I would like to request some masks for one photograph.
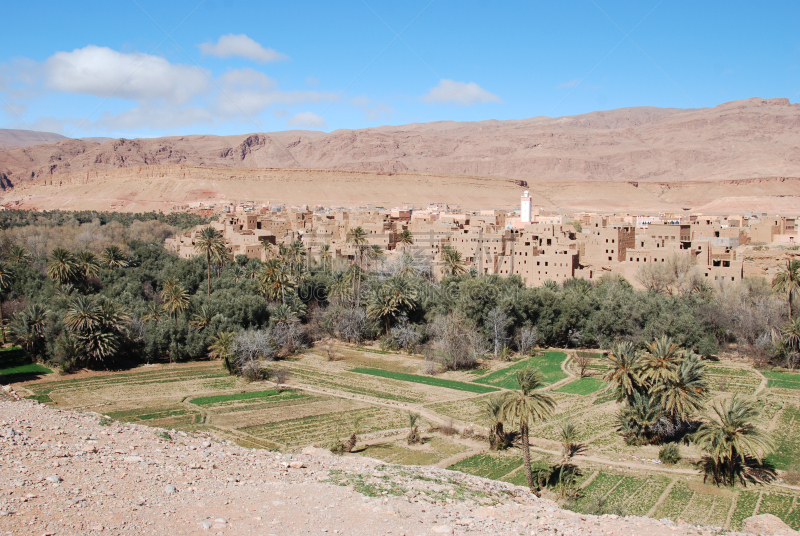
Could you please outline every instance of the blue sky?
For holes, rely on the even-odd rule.
[[[237,0],[176,1],[108,0],[101,2],[14,2],[4,6],[4,32],[0,58],[0,128],[32,128],[74,136],[142,137],[202,133],[225,134],[305,128],[326,131],[444,120],[468,121],[570,115],[629,106],[706,107],[737,99],[786,97],[797,103],[800,91],[800,2],[551,0],[547,2],[486,2],[459,0],[245,2]]]

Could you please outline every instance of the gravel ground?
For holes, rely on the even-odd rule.
[[[241,448],[208,435],[173,432],[105,420],[100,415],[52,409],[32,401],[0,399],[0,534],[19,535],[153,534],[158,535],[375,535],[410,536],[434,534],[571,535],[660,535],[717,534],[719,530],[644,518],[582,515],[560,509],[555,503],[534,497],[523,488],[432,467],[391,466],[369,458],[334,456],[323,450],[311,448],[294,455]]]

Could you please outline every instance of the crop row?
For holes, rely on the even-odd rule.
[[[448,467],[448,469],[462,472],[485,478],[499,480],[521,466],[522,464],[522,458],[518,455],[509,455],[477,454]]]
[[[566,373],[561,369],[561,365],[567,357],[566,353],[558,351],[547,351],[541,356],[536,356],[519,361],[507,367],[493,372],[475,380],[475,382],[510,389],[517,389],[516,372],[529,367],[542,372],[544,385],[549,385],[567,377]]]
[[[800,410],[792,406],[785,406],[778,417],[778,425],[773,433],[773,437],[777,444],[775,452],[768,457],[768,461],[772,463],[779,469],[785,470],[795,467],[800,459],[800,438],[796,432],[798,425],[800,425]]]
[[[355,368],[350,371],[358,373],[402,381],[416,383],[474,393],[483,394],[498,391],[498,389],[481,385],[426,376],[389,371],[371,368]]]
[[[571,382],[556,390],[558,392],[587,396],[595,393],[605,387],[605,383],[601,379],[592,377],[584,377]]]
[[[328,374],[315,370],[310,370],[297,367],[292,367],[293,376],[303,384],[338,391],[343,391],[360,395],[397,401],[414,403],[425,399],[425,392],[420,392],[418,397],[412,397],[400,394],[400,392],[409,393],[409,388],[403,388],[401,384],[393,385],[389,382],[374,380],[367,380],[368,376],[352,373]]]

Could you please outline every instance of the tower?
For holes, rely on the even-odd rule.
[[[532,205],[532,199],[527,190],[526,190],[521,197],[520,201],[521,217],[521,221],[524,225],[524,223],[531,223]]]

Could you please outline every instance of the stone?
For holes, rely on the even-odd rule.
[[[170,484],[164,487],[164,489],[165,493],[172,494],[177,492],[177,490],[175,486]]]
[[[454,529],[448,525],[442,525],[431,528],[431,532],[432,532],[436,534],[452,534],[454,533]]]
[[[82,447],[82,452],[87,453],[96,453],[98,448],[94,445],[86,445]]]
[[[760,536],[793,536],[800,535],[800,532],[794,530],[779,518],[771,514],[762,514],[746,518],[743,522],[742,527],[743,532],[751,533]]]
[[[46,477],[46,481],[53,483],[59,483],[63,481],[63,479],[58,475],[53,475]]]
[[[145,460],[140,456],[128,456],[123,459],[127,463],[135,463],[142,462]]]
[[[291,461],[293,462],[289,463],[289,467],[296,469],[300,469],[306,467],[306,466],[303,462],[297,461]]]

